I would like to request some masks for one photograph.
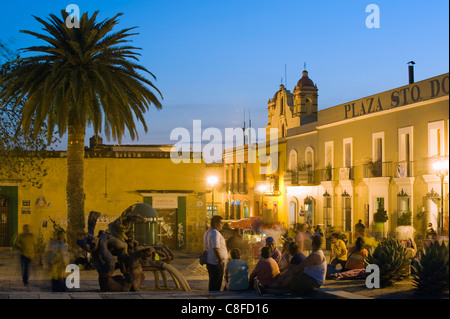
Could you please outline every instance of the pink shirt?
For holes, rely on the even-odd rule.
[[[259,260],[250,276],[252,278],[257,276],[258,281],[263,285],[267,285],[271,284],[275,282],[280,272],[278,265],[273,258],[270,257],[266,259],[263,258]]]

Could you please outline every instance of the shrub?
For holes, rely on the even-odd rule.
[[[370,264],[377,264],[380,270],[380,284],[384,286],[389,285],[406,277],[409,272],[410,261],[407,257],[407,252],[406,250],[397,239],[389,238],[379,244],[372,253],[370,251],[366,261]]]
[[[435,294],[441,293],[449,289],[449,247],[443,240],[441,244],[438,241],[431,243],[428,247],[424,247],[423,251],[419,255],[419,259],[413,262],[412,268],[413,284],[418,291]]]

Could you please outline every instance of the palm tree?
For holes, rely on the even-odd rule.
[[[22,130],[28,132],[32,127],[35,135],[45,123],[48,129],[49,140],[56,131],[60,137],[67,133],[67,214],[69,245],[74,246],[75,239],[84,234],[85,222],[84,199],[84,143],[86,126],[92,126],[96,136],[103,132],[108,139],[120,141],[126,129],[133,140],[137,137],[136,121],[140,121],[147,132],[144,114],[152,103],[157,109],[161,109],[162,105],[151,89],[156,90],[162,99],[161,92],[140,71],[145,73],[156,79],[152,73],[139,64],[137,48],[128,44],[128,37],[137,34],[129,32],[136,28],[129,28],[116,32],[111,31],[118,22],[119,14],[110,19],[96,22],[98,10],[89,18],[87,13],[83,14],[79,22],[79,28],[69,28],[65,23],[68,14],[62,10],[62,19],[52,14],[46,21],[37,17],[33,17],[44,26],[44,34],[28,31],[21,31],[46,42],[46,46],[34,46],[20,50],[38,55],[15,59],[9,72],[0,78],[4,90],[0,94],[1,103],[12,103],[26,98],[21,119]]]

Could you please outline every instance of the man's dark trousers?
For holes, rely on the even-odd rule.
[[[220,267],[219,265],[207,264],[207,268],[209,276],[209,291],[220,291],[222,283],[222,281],[224,273],[224,268],[223,263]]]

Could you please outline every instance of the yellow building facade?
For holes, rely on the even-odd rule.
[[[426,229],[431,226],[437,231],[441,204],[441,181],[433,167],[433,163],[440,160],[448,162],[449,140],[448,122],[449,73],[322,110],[317,111],[317,86],[308,76],[308,72],[303,71],[303,75],[292,94],[282,86],[268,105],[268,128],[278,128],[280,141],[286,141],[286,170],[284,174],[286,209],[285,213],[289,225],[306,222],[311,226],[320,225],[324,228],[348,233],[350,239],[354,233],[354,225],[360,220],[370,232],[375,231],[374,215],[379,208],[387,211],[388,219],[382,233],[386,235],[398,226],[398,217],[409,210],[412,214],[412,223],[419,238],[426,236]],[[444,226],[448,234],[448,175],[444,180]]]
[[[276,140],[270,148],[270,141],[261,143],[248,144],[243,146],[225,150],[224,157],[223,185],[221,189],[221,200],[224,204],[224,209],[221,215],[227,220],[236,220],[251,217],[261,216],[268,222],[275,222],[287,225],[286,210],[284,179],[283,173],[286,166],[286,143]],[[262,154],[267,155],[267,158],[258,156]]]
[[[297,223],[307,223],[311,226],[319,225],[326,231],[341,231],[347,233],[350,240],[354,239],[354,226],[360,219],[370,233],[375,231],[374,216],[378,209],[387,211],[388,219],[382,228],[385,236],[399,225],[398,218],[406,212],[412,212],[412,222],[418,238],[424,238],[429,227],[437,230],[440,226],[442,194],[444,198],[443,228],[448,232],[448,175],[441,181],[433,167],[434,163],[442,159],[448,162],[449,142],[449,73],[318,111],[318,86],[310,79],[307,70],[303,72],[292,93],[282,85],[268,104],[267,143],[250,143],[225,150],[222,163],[207,164],[203,161],[186,160],[176,164],[171,158],[172,145],[129,146],[111,146],[94,143],[87,149],[85,161],[85,206],[86,216],[93,210],[103,213],[98,222],[98,229],[104,229],[129,206],[140,201],[151,204],[163,220],[160,226],[160,240],[173,249],[201,251],[203,247],[203,234],[212,215],[220,214],[228,221],[257,216],[283,224],[287,229]],[[10,247],[13,240],[24,224],[29,224],[36,235],[39,230],[47,241],[52,232],[52,220],[64,227],[66,223],[66,163],[65,152],[56,152],[43,163],[48,173],[42,180],[43,186],[39,189],[16,180],[0,180],[0,246]],[[207,185],[208,176],[218,176],[217,185]],[[262,161],[258,154],[274,155],[271,161]],[[269,134],[270,129],[276,129],[275,138]],[[275,140],[276,150],[271,149],[270,142]]]
[[[90,211],[97,211],[103,214],[98,220],[96,230],[106,229],[109,223],[115,220],[126,208],[135,203],[146,202],[153,206],[162,220],[159,231],[160,241],[173,249],[184,249],[192,251],[201,251],[203,244],[203,234],[206,228],[206,208],[207,176],[213,174],[217,175],[222,173],[222,167],[200,163],[174,163],[170,157],[171,145],[155,146],[103,146],[90,148],[86,151],[84,184],[86,221]],[[65,228],[67,224],[66,195],[66,163],[65,152],[55,152],[52,158],[45,159],[42,169],[46,168],[49,174],[43,178],[40,189],[13,180],[0,182],[0,197],[2,201],[2,219],[5,223],[2,246],[10,247],[13,240],[24,224],[29,224],[33,233],[38,236],[39,230],[47,241],[53,233],[51,219]]]

